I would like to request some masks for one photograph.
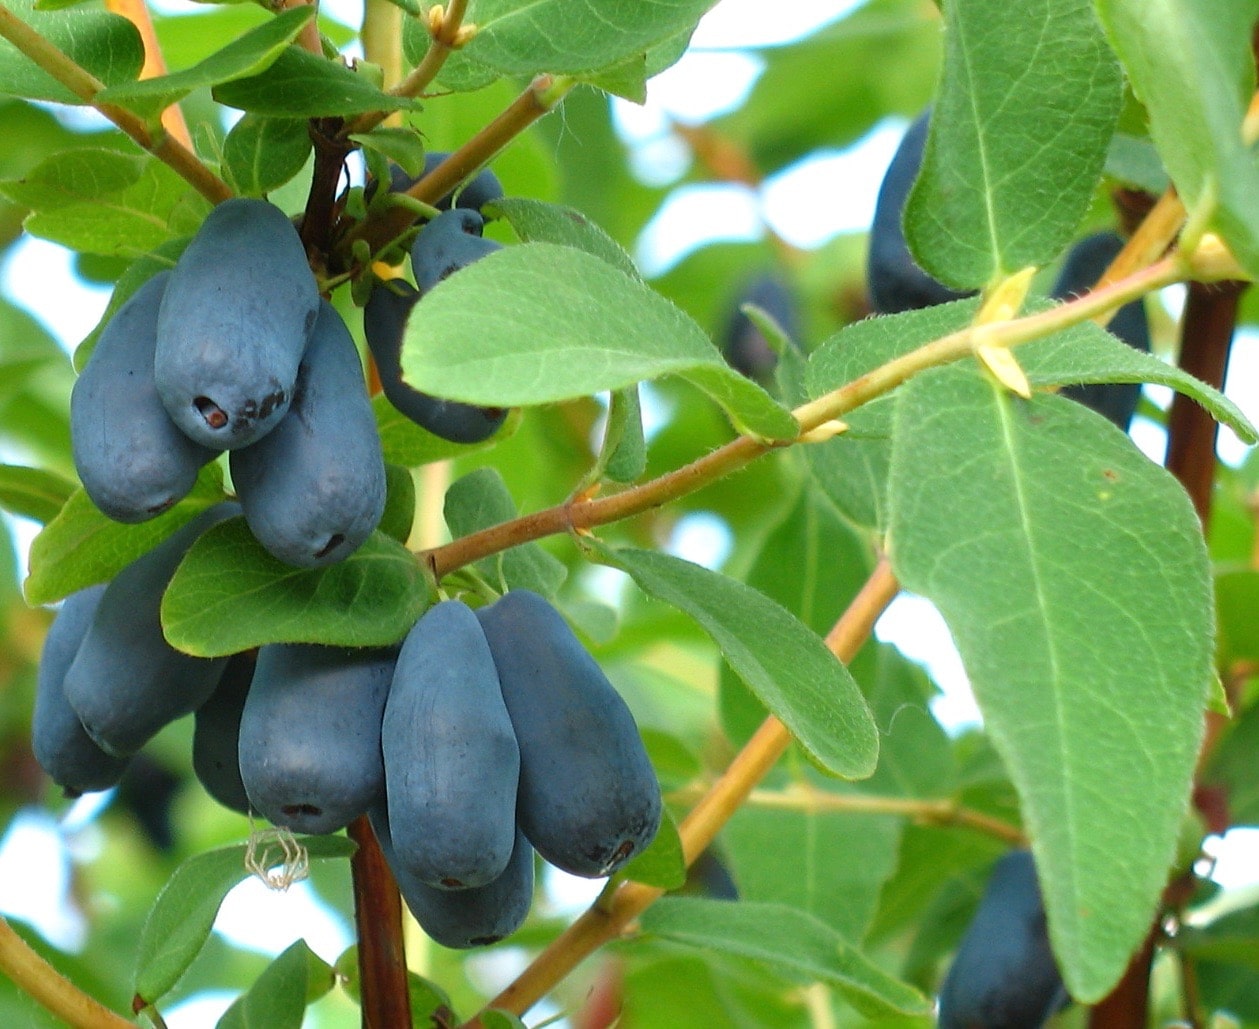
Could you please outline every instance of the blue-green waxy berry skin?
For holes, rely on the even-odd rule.
[[[997,861],[972,922],[960,943],[940,993],[939,1022],[940,1029],[1036,1029],[1069,1001],[1050,947],[1045,912],[1030,851],[1016,849]]]
[[[259,440],[278,424],[291,403],[299,365],[320,307],[318,289],[298,233],[284,213],[264,200],[236,197],[219,204],[207,218],[174,267],[159,309],[154,367],[156,386],[171,418],[194,441],[219,450],[240,448]]]
[[[415,389],[403,380],[401,369],[401,349],[407,321],[420,298],[418,290],[400,280],[374,286],[364,310],[364,335],[376,363],[385,396],[400,413],[435,435],[452,442],[469,444],[483,441],[493,435],[503,423],[508,413],[506,408],[489,408],[438,398]]]
[[[382,518],[386,499],[386,476],[380,441],[357,350],[348,329],[332,305],[324,301],[298,376],[293,404],[281,423],[259,442],[230,453],[231,474],[250,530],[262,545],[279,560],[298,567],[319,567],[344,560],[366,540]]]
[[[528,590],[511,590],[494,604],[477,611],[497,667],[502,692],[520,748],[521,766],[517,819],[526,837],[543,858],[570,874],[587,877],[607,876],[651,844],[661,820],[660,787],[629,708],[555,608],[541,596]]]
[[[240,718],[238,755],[240,775],[251,807],[273,823],[301,833],[322,834],[336,832],[367,811],[385,791],[381,751],[381,723],[397,650],[393,649],[352,649],[304,644],[273,644],[260,647],[255,671]]]
[[[520,757],[513,726],[501,694],[494,660],[476,615],[462,601],[450,600],[431,607],[409,632],[398,657],[381,732],[392,837],[399,861],[415,879],[437,888],[458,889],[486,885],[501,876],[513,852]]]
[[[107,789],[118,784],[130,759],[107,754],[91,739],[65,695],[64,688],[65,676],[85,637],[105,591],[105,584],[99,584],[74,593],[64,601],[46,635],[40,660],[32,725],[32,748],[37,761],[49,777],[71,795]]]
[[[914,260],[905,238],[902,221],[906,202],[920,170],[929,129],[930,111],[919,116],[909,127],[886,172],[877,198],[867,257],[867,283],[872,307],[877,313],[891,314],[933,306],[962,298],[967,295],[945,286],[922,269]]]
[[[213,693],[194,713],[192,763],[195,776],[210,795],[223,806],[242,814],[248,814],[250,807],[239,770],[239,738],[241,717],[255,667],[256,653],[247,651],[231,656]]]
[[[227,658],[198,658],[178,651],[165,640],[160,619],[161,598],[181,560],[196,540],[213,525],[240,512],[235,503],[222,503],[201,513],[153,549],[127,566],[108,584],[81,645],[64,679],[65,695],[91,737],[107,752],[121,757],[135,753],[164,726],[199,707],[215,689]]]
[[[454,208],[440,214],[421,229],[411,248],[412,267],[420,293],[426,293],[447,277],[479,259],[502,248],[501,243],[483,238],[484,220],[477,211],[461,208]]]
[[[440,945],[458,950],[493,944],[515,932],[525,921],[531,905],[534,885],[534,850],[519,829],[514,830],[514,845],[505,869],[496,879],[482,886],[451,890],[431,886],[412,875],[393,842],[386,805],[378,803],[370,813],[372,826],[387,862],[393,871],[404,901],[424,931]]]
[[[1056,299],[1068,301],[1092,288],[1125,245],[1123,238],[1113,231],[1101,231],[1085,237],[1074,244],[1068,253],[1051,294]],[[1138,403],[1141,389],[1140,383],[1090,383],[1068,385],[1061,390],[1062,395],[1074,399],[1107,418],[1124,431],[1128,431]],[[1107,327],[1111,333],[1138,351],[1148,353],[1151,348],[1149,322],[1143,301],[1138,299],[1125,305],[1115,312]]]
[[[70,405],[73,458],[78,475],[94,504],[111,519],[126,523],[142,522],[158,515],[190,493],[200,468],[220,453],[193,441],[173,423],[158,393],[153,375],[158,312],[171,272],[162,272],[150,279],[120,307],[103,330],[73,390]]]

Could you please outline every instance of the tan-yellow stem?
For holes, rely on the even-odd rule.
[[[626,881],[610,897],[597,902],[536,957],[527,969],[489,1004],[522,1015],[587,956],[622,932],[664,892],[658,888]],[[711,843],[716,834],[779,759],[792,741],[790,734],[777,718],[770,716],[762,725],[678,827],[688,864]],[[875,622],[900,589],[886,561],[882,560],[826,638],[827,645],[842,662],[849,663],[872,631]],[[468,1023],[466,1029],[481,1024],[477,1018]]]
[[[110,1010],[82,991],[51,966],[24,941],[4,918],[0,916],[0,970],[21,990],[59,1019],[75,1029],[134,1029],[134,1024]]]
[[[51,76],[86,103],[94,107],[142,148],[166,163],[208,199],[215,203],[229,198],[232,194],[228,186],[197,158],[195,154],[164,131],[154,135],[143,120],[131,112],[110,104],[96,102],[95,97],[104,87],[102,83],[6,8],[0,4],[0,34]]]
[[[144,62],[141,72],[141,79],[157,77],[166,74],[167,68],[149,10],[143,0],[105,0],[107,9],[128,19],[135,25],[140,34],[144,48]],[[163,127],[170,136],[188,149],[192,150],[192,140],[181,108],[176,103],[162,111],[160,118]]]

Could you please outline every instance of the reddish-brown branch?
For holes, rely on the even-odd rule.
[[[386,863],[368,819],[364,816],[351,823],[347,832],[358,848],[351,860],[354,894],[363,1029],[410,1029],[412,1023],[402,929],[402,903],[394,878]]]
[[[1217,389],[1222,389],[1241,295],[1248,284],[1237,282],[1190,283],[1182,325],[1179,364],[1182,369]],[[1205,530],[1209,524],[1216,461],[1215,452],[1217,426],[1210,414],[1184,394],[1177,393],[1173,399],[1168,422],[1168,444],[1166,466],[1184,486],[1192,501]]]

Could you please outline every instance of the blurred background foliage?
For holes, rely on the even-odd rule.
[[[72,482],[68,420],[72,340],[58,340],[26,311],[28,297],[6,293],[0,300],[0,449],[5,463],[41,467],[50,473],[44,500],[0,481],[0,501],[11,513],[0,526],[0,815],[16,848],[22,821],[40,821],[58,843],[29,884],[4,882],[4,893],[47,891],[46,905],[77,916],[82,928],[51,945],[31,927],[22,932],[78,983],[118,1011],[129,1008],[135,941],[154,896],[180,861],[211,846],[241,841],[250,825],[212,802],[190,774],[190,719],[172,725],[149,746],[121,789],[90,813],[55,794],[33,761],[28,740],[35,670],[50,611],[29,609],[21,596],[19,548]],[[509,193],[577,207],[634,253],[648,224],[676,197],[696,185],[727,184],[757,195],[767,180],[810,159],[857,145],[882,125],[901,126],[929,103],[940,59],[938,10],[929,0],[869,0],[789,44],[745,50],[764,66],[741,104],[705,121],[664,126],[678,174],[644,176],[606,96],[585,87],[509,147],[492,165]],[[784,807],[752,801],[731,823],[692,889],[796,905],[823,920],[897,974],[931,993],[980,896],[989,868],[1006,843],[968,828],[920,825],[895,815],[827,811],[824,801]],[[566,539],[544,542],[570,569],[561,600],[636,713],[676,813],[719,771],[763,715],[691,620],[586,564]],[[800,456],[777,455],[662,509],[605,529],[604,538],[676,550],[699,538],[724,571],[749,581],[825,633],[873,565],[873,541],[803,488]],[[625,1026],[854,1026],[866,1023],[824,989],[783,979],[749,964],[648,941],[602,954],[565,983],[555,999],[575,1027],[599,1026],[597,1002],[610,991],[623,997]],[[880,769],[870,781],[848,785],[820,778],[796,755],[781,763],[764,788],[807,787],[806,797],[857,795],[948,798],[1017,826],[1015,793],[980,729],[941,725],[930,707],[939,687],[892,646],[872,641],[853,664],[884,735]],[[653,286],[697,319],[719,343],[746,286],[766,272],[784,279],[799,306],[799,344],[807,350],[866,313],[863,232],[839,234],[808,250],[791,245],[764,222],[751,241],[729,241],[715,225],[708,240],[650,279]],[[500,471],[522,512],[562,501],[590,464],[602,406],[592,400],[527,411],[517,433],[493,448],[418,475],[422,507],[439,510],[443,485],[486,464]],[[1259,660],[1253,572],[1255,463],[1251,461],[1221,473],[1210,547],[1227,579],[1219,592],[1229,668],[1245,670]],[[1208,1006],[1228,1007],[1246,1024],[1259,1025],[1259,922],[1255,894],[1222,898],[1241,913],[1187,935],[1185,947],[1203,954],[1199,987]],[[413,933],[412,966],[447,990],[457,1011],[470,1012],[564,923],[559,889],[504,946],[471,957],[426,945]],[[0,179],[17,179],[46,157],[71,146],[128,147],[94,118],[49,105],[3,100],[0,110]],[[648,476],[677,467],[730,439],[730,425],[699,392],[668,380],[648,389]],[[170,67],[186,67],[268,15],[243,4],[187,7],[156,22]],[[517,87],[503,80],[477,92],[433,96],[413,118],[430,149],[453,149],[505,106]],[[268,956],[216,935],[164,1007],[209,991],[240,991],[266,966]],[[1219,755],[1219,782],[1233,786],[1234,823],[1259,825],[1255,688],[1249,710]],[[200,151],[212,158],[226,134],[225,111],[199,91],[183,104]],[[313,894],[347,927],[351,922],[348,868],[329,861],[312,873]],[[53,1025],[33,1003],[0,980],[0,1025]],[[357,1011],[335,990],[307,1014],[310,1026],[357,1025]],[[25,210],[0,198],[0,261],[11,262]],[[75,261],[84,280],[109,285],[127,262],[95,255]],[[290,212],[301,208],[307,180],[300,175],[272,197]],[[1084,231],[1114,219],[1106,178]],[[1170,351],[1172,319],[1155,315],[1156,349]],[[354,32],[324,18],[324,32],[343,45]],[[1141,415],[1156,426],[1163,412],[1147,399]],[[1176,980],[1170,954],[1159,982]],[[23,866],[5,851],[7,874]],[[1084,1024],[1072,1009],[1058,1023]]]

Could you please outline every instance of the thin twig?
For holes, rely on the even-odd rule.
[[[105,116],[142,148],[167,164],[211,202],[218,203],[233,196],[229,187],[198,159],[192,151],[163,131],[153,134],[144,120],[131,112],[111,104],[96,102],[95,97],[105,87],[102,83],[4,6],[0,4],[0,34],[31,60],[75,95]]]
[[[418,98],[435,78],[448,57],[464,43],[460,33],[467,5],[466,0],[452,0],[444,9],[440,20],[429,24],[430,44],[419,64],[400,82],[388,90],[390,95],[398,97]],[[387,112],[379,111],[364,113],[347,125],[343,135],[368,132],[386,119]]]
[[[455,188],[463,178],[490,161],[497,153],[530,125],[555,108],[575,83],[570,80],[539,75],[503,112],[416,183],[408,192],[411,197],[432,204]],[[392,206],[355,227],[338,245],[347,267],[352,263],[349,256],[356,240],[366,240],[373,255],[404,233],[416,218],[415,214],[401,206]]]
[[[110,1010],[82,991],[50,965],[17,934],[6,919],[0,916],[0,970],[21,990],[54,1015],[75,1029],[134,1029],[133,1023]]]
[[[1036,315],[961,329],[896,359],[830,393],[793,410],[802,436],[895,388],[918,372],[968,356],[977,344],[1002,347],[1029,342],[1081,322],[1178,279],[1184,272],[1177,259],[1169,257],[1118,282]],[[609,496],[564,503],[466,536],[421,554],[439,578],[459,567],[515,545],[549,535],[611,523],[668,503],[739,469],[772,450],[797,441],[766,442],[743,435],[687,465],[653,480]]]
[[[625,882],[608,897],[596,902],[534,959],[532,963],[487,1006],[521,1015],[529,1009],[590,954],[619,935],[665,891],[637,883]],[[691,863],[712,841],[721,828],[788,748],[793,737],[777,718],[769,716],[679,827],[685,859]],[[828,635],[827,644],[841,661],[849,663],[872,631],[875,622],[900,589],[886,561],[881,561]],[[464,1029],[481,1026],[480,1016],[466,1023]]]
[[[107,9],[126,18],[134,24],[139,32],[144,46],[144,62],[141,72],[141,79],[157,77],[166,74],[167,68],[149,10],[143,0],[105,0]],[[163,127],[170,136],[188,149],[192,150],[192,141],[181,107],[176,103],[164,109],[160,117]]]
[[[397,886],[366,816],[361,816],[349,825],[348,834],[358,846],[351,860],[354,892],[363,1029],[410,1029],[412,1022],[402,928],[402,904]]]

